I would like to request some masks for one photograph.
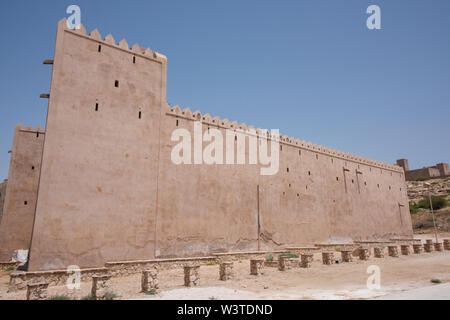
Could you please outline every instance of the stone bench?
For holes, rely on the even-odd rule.
[[[382,247],[374,247],[374,257],[377,258],[384,258],[384,248]]]
[[[352,255],[352,251],[350,250],[342,250],[341,253],[341,257],[343,262],[352,262],[353,260]]]
[[[250,261],[250,274],[256,276],[264,274],[264,260],[262,259],[253,259],[251,260]]]
[[[364,261],[368,260],[370,255],[369,253],[369,249],[365,247],[361,247],[360,249],[359,247],[359,259]]]
[[[416,254],[421,254],[423,251],[423,245],[421,244],[414,244],[413,247],[413,252]]]
[[[443,244],[439,242],[435,242],[437,243],[434,243],[434,247],[435,251],[443,251]]]
[[[142,273],[141,280],[141,288],[142,292],[146,293],[147,292],[152,292],[156,293],[159,287],[158,278],[158,271],[155,267],[154,269],[146,270],[145,269]]]
[[[401,251],[402,255],[409,255],[410,253],[410,245],[401,245]]]
[[[199,285],[200,278],[199,273],[200,265],[185,265],[184,268],[184,286],[188,287],[195,286]]]
[[[446,250],[450,250],[450,239],[444,239],[443,241],[444,245],[444,249]]]
[[[424,245],[425,252],[426,252],[430,253],[434,251],[434,249],[433,240],[431,239],[427,239],[425,244]]]
[[[28,283],[27,286],[27,294],[26,296],[27,300],[46,300],[47,298],[47,291],[49,284],[50,283],[45,282],[42,282],[38,283]]]
[[[223,281],[229,280],[233,278],[234,275],[233,270],[233,262],[223,262],[220,264],[219,271],[219,279]]]
[[[334,253],[332,252],[322,252],[322,260],[324,265],[330,265],[334,264]]]
[[[278,270],[281,271],[286,271],[286,270],[291,268],[290,259],[291,258],[280,255],[278,259]]]
[[[91,295],[94,299],[99,300],[107,300],[108,298],[107,294],[111,292],[111,287],[110,283],[111,275],[96,275],[92,276],[92,282]]]
[[[306,254],[301,254],[301,259],[300,266],[303,268],[310,268],[312,264],[313,260],[313,254],[309,254],[305,253]]]
[[[399,256],[398,253],[398,246],[388,246],[388,252],[389,256],[393,257],[397,257]]]

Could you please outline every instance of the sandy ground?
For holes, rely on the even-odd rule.
[[[450,251],[416,254],[397,258],[387,257],[378,260],[372,256],[368,261],[361,261],[355,257],[353,263],[341,263],[328,266],[323,265],[320,254],[315,254],[313,265],[311,269],[295,268],[280,273],[277,268],[265,267],[265,274],[261,276],[253,276],[249,274],[249,260],[238,261],[234,262],[235,279],[227,281],[219,281],[219,265],[201,266],[200,271],[200,286],[193,288],[187,288],[183,286],[184,276],[182,269],[166,270],[160,271],[159,276],[160,289],[157,295],[147,295],[140,292],[140,274],[111,280],[113,291],[122,299],[203,299],[237,299],[241,300],[252,299],[371,299],[378,298],[401,299],[450,299]],[[68,295],[78,299],[89,294],[91,282],[83,282],[80,289],[73,293],[69,293],[65,286],[49,287],[49,296]],[[0,277],[0,300],[13,299],[25,299],[27,292],[7,293],[7,287],[10,275],[4,272]],[[367,268],[372,265],[376,265],[380,268],[381,286],[380,290],[369,290],[366,285],[368,277]],[[431,284],[431,279],[441,279],[441,284]],[[416,235],[416,238],[428,239],[431,235]],[[340,259],[340,254],[336,252],[335,257]]]

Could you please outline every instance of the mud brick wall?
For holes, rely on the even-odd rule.
[[[30,246],[37,195],[42,154],[45,134],[43,130],[39,127],[35,129],[30,126],[25,128],[20,124],[15,127],[6,192],[5,202],[3,208],[3,215],[0,225],[0,262],[7,262],[11,260],[12,255],[15,250],[22,249],[28,250]]]
[[[400,167],[346,153],[282,135],[270,137],[261,128],[244,134],[244,141],[275,139],[280,142],[280,162],[277,174],[270,176],[260,176],[261,165],[176,165],[171,160],[171,153],[177,143],[170,138],[175,129],[185,129],[193,135],[194,123],[200,123],[202,134],[214,128],[226,136],[226,130],[246,130],[253,127],[174,106],[170,107],[166,101],[166,80],[167,60],[165,56],[136,44],[130,47],[126,40],[117,42],[110,34],[103,39],[97,29],[88,34],[83,27],[76,31],[68,30],[63,19],[58,26],[41,174],[29,265],[30,271],[60,269],[74,264],[83,268],[103,266],[107,261],[123,261],[180,257],[208,256],[216,252],[275,250],[288,246],[298,246],[338,239],[345,241],[387,238],[394,236],[412,236],[404,173]],[[260,217],[257,210],[257,185],[260,185]],[[248,159],[248,142],[244,151]]]

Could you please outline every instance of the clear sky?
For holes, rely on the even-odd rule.
[[[39,99],[39,94],[49,92],[51,67],[42,65],[42,60],[52,58],[57,22],[68,15],[65,9],[71,4],[80,5],[82,22],[88,31],[98,28],[104,38],[110,32],[118,42],[125,37],[130,45],[136,42],[168,56],[168,102],[257,127],[279,130],[283,134],[340,150],[391,163],[400,158],[409,158],[410,167],[416,168],[450,160],[450,0],[372,0],[248,1],[212,0],[152,1],[148,0],[106,1],[95,0],[83,1],[32,1],[3,1],[0,12],[1,35],[0,66],[1,111],[0,116],[0,179],[7,178],[14,126],[18,123],[45,126],[47,99]],[[368,30],[366,26],[366,9],[371,3],[381,7],[381,30]]]

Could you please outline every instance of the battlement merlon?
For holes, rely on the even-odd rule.
[[[141,48],[137,42],[130,48],[125,38],[117,43],[112,35],[108,34],[103,40],[99,31],[95,29],[88,34],[83,24],[80,24],[79,27],[73,30],[69,28],[66,18],[62,18],[58,23],[58,29],[62,28],[64,31],[75,34],[82,37],[98,42],[100,44],[113,47],[129,52],[132,54],[140,56],[163,64],[167,64],[167,57],[164,55],[148,48]]]
[[[20,123],[16,125],[15,128],[16,131],[20,131],[34,133],[45,134],[45,131],[39,125],[35,128],[34,128],[30,125],[29,125],[26,127],[25,127]]]
[[[203,114],[199,111],[192,112],[189,107],[182,110],[179,105],[173,107],[167,106],[166,115],[193,121],[200,121],[207,125],[230,130],[240,130],[245,131],[253,129],[258,137],[263,138],[277,139],[279,143],[318,153],[353,162],[378,168],[401,173],[405,171],[399,166],[386,163],[366,158],[319,145],[313,144],[313,143],[280,134],[277,138],[270,131],[259,128],[255,128],[252,126],[247,126],[245,123],[239,124],[235,121],[231,122],[227,119],[220,119],[220,117],[216,117],[212,118],[209,114]]]

